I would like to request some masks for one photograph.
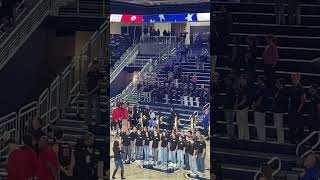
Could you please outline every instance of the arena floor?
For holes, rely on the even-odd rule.
[[[132,164],[128,165],[124,165],[124,169],[125,169],[124,173],[124,177],[129,180],[142,180],[140,179],[157,180],[161,179],[170,180],[176,180],[193,179],[191,178],[187,178],[183,175],[187,173],[188,172],[182,170],[178,171],[173,174],[170,174],[141,168],[139,164]],[[205,173],[202,177],[209,180],[210,174],[209,167],[210,169],[210,153],[206,153],[205,163],[206,169]],[[110,161],[110,179],[115,168],[114,161],[112,158]],[[113,156],[112,147],[113,138],[111,139],[110,148],[110,152],[111,152],[110,156]],[[210,152],[210,141],[207,141],[207,152]],[[116,175],[116,179],[120,179],[120,169],[119,169]]]

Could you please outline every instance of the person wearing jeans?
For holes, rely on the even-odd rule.
[[[190,168],[191,172],[190,176],[192,177],[196,177],[197,175],[197,170],[198,172],[197,165],[196,156],[197,152],[197,148],[195,142],[195,140],[191,138],[190,141],[191,145],[190,146],[189,156]]]
[[[131,155],[132,159],[129,160],[134,161],[136,156],[135,153],[136,155],[136,150],[135,145],[136,143],[135,142],[137,135],[137,131],[136,127],[134,127],[130,134],[131,148]]]
[[[205,162],[206,150],[206,146],[205,137],[202,135],[200,135],[200,138],[198,142],[196,143],[198,143],[197,152],[197,164],[198,170],[200,173],[204,173],[205,171]]]
[[[275,89],[273,97],[273,105],[272,109],[274,113],[273,114],[274,126],[276,127],[277,135],[277,142],[281,144],[283,144],[285,141],[284,131],[283,122],[284,113],[288,111],[287,104],[288,106],[288,94],[285,88],[284,87],[285,80],[283,79],[279,79],[276,81],[275,88]]]
[[[176,154],[177,150],[178,139],[177,138],[174,132],[172,132],[169,145],[170,155],[170,161],[174,164],[178,163],[177,162]]]
[[[154,164],[157,164],[158,162],[158,152],[159,146],[160,136],[155,127],[154,130],[152,138],[152,152]]]
[[[189,159],[190,144],[190,140],[189,136],[186,136],[185,149],[185,170],[190,170]]]
[[[135,145],[135,153],[136,151],[135,155],[136,155],[135,159],[139,161],[142,160],[143,154],[143,135],[142,135],[140,130],[138,130],[137,133]]]
[[[150,155],[149,151],[150,149],[149,145],[151,140],[151,136],[149,135],[149,131],[148,133],[146,126],[144,129],[144,161],[147,162],[149,161],[149,153]]]
[[[184,168],[185,166],[184,162],[185,148],[185,141],[184,141],[182,136],[180,134],[178,143],[177,148],[177,168]]]
[[[168,159],[168,148],[169,138],[164,130],[161,137],[160,145],[161,143],[161,163],[162,165],[166,165],[168,162],[167,163]]]
[[[114,157],[115,166],[116,168],[113,173],[112,178],[115,179],[115,176],[120,166],[121,178],[121,179],[125,179],[124,176],[124,169],[123,162],[121,157],[121,153],[125,153],[120,149],[119,145],[120,146],[118,141],[116,141],[118,140],[114,141],[113,147]]]
[[[238,134],[238,138],[242,140],[249,140],[250,136],[249,135],[248,114],[249,108],[249,91],[247,85],[247,79],[245,75],[242,75],[241,79],[240,77],[240,87],[238,97],[235,104],[235,109],[237,109],[237,116]]]
[[[129,135],[130,135],[129,131],[127,129],[123,128],[123,131],[120,136],[121,136],[122,144],[123,145],[122,148],[123,152],[124,150],[123,157],[122,159],[126,161],[130,161],[131,154],[130,150],[131,152],[131,147]]]
[[[263,142],[266,141],[266,134],[265,123],[266,119],[265,118],[265,114],[267,103],[267,90],[265,86],[264,78],[263,76],[259,76],[258,79],[258,88],[255,95],[253,104],[252,105],[252,110],[254,110],[254,114],[255,124],[257,131],[258,139]]]

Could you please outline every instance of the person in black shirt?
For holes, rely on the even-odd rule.
[[[152,140],[152,138],[147,129],[147,127],[144,127],[144,132],[143,136],[144,144],[144,159],[145,163],[149,161],[149,160],[150,152],[149,154],[150,149],[149,145],[151,140]]]
[[[121,179],[125,179],[124,176],[124,169],[123,162],[121,157],[121,153],[124,153],[124,151],[120,150],[119,143],[118,141],[114,141],[113,148],[114,156],[114,160],[116,168],[113,173],[112,178],[112,179],[116,179],[115,176],[117,172],[119,167],[120,167],[121,173]]]
[[[131,147],[130,134],[128,130],[125,128],[123,128],[123,131],[120,136],[121,136],[122,146],[122,150],[124,151],[123,156],[123,158],[121,158],[127,162],[130,162],[131,158],[131,151],[130,153]]]
[[[285,141],[284,135],[283,120],[284,115],[287,111],[288,99],[288,94],[285,87],[284,88],[284,83],[285,83],[284,79],[279,79],[276,81],[275,88],[273,98],[273,103],[272,107],[274,124],[277,130],[277,142],[283,144]]]
[[[190,136],[188,135],[184,136],[186,137],[185,140],[185,170],[190,170],[190,163],[189,159],[190,143]]]
[[[227,76],[225,79],[225,85],[226,89],[224,98],[223,103],[224,115],[227,125],[227,133],[228,137],[233,139],[234,137],[234,118],[235,112],[234,108],[236,100],[236,92],[234,88],[233,87],[233,79],[231,76]]]
[[[190,140],[189,158],[190,164],[190,168],[192,173],[189,175],[192,177],[196,177],[197,175],[197,170],[198,172],[197,165],[196,157],[197,155],[197,147],[195,142],[196,140],[192,138]]]
[[[135,161],[136,153],[135,142],[137,134],[137,128],[135,127],[133,127],[133,129],[130,133],[130,137],[131,147],[130,145],[131,153],[131,159],[132,157],[131,161]]]
[[[291,79],[292,77],[292,87],[290,88],[289,95],[290,100],[289,107],[289,122],[288,124],[289,126],[290,142],[294,144],[302,139],[304,135],[304,123],[301,117],[301,114],[306,100],[306,96],[303,88],[301,84],[300,83],[300,74],[296,73],[297,74],[292,74]]]
[[[200,135],[200,137],[198,141],[197,142],[197,167],[199,172],[204,173],[205,169],[205,165],[206,149],[206,144],[205,139],[203,135]]]
[[[315,131],[320,130],[320,96],[318,90],[318,85],[316,84],[312,84],[309,90],[310,95],[311,95],[310,99],[311,109],[311,116],[312,118],[311,129]]]
[[[158,162],[158,152],[159,146],[160,136],[156,128],[155,127],[153,132],[152,139],[152,152],[154,164],[157,164]]]
[[[267,106],[267,98],[268,93],[265,84],[264,76],[259,76],[258,79],[258,87],[255,95],[253,104],[252,105],[252,109],[254,112],[254,116],[255,124],[257,131],[258,139],[261,141],[265,141],[266,139],[266,134],[265,123],[266,119],[265,117],[265,113]]]
[[[142,155],[143,151],[143,135],[142,135],[140,130],[137,131],[135,146],[135,150],[136,160],[140,161],[141,159],[142,161],[143,153]]]
[[[177,160],[176,156],[177,148],[178,140],[175,134],[175,132],[173,132],[172,131],[169,145],[170,155],[169,153],[170,157],[171,158],[169,158],[172,163],[176,164]]]
[[[185,141],[183,139],[182,133],[179,137],[179,139],[177,147],[177,168],[184,168],[185,166],[184,162],[185,146]]]
[[[247,77],[246,75],[242,75],[240,81],[240,87],[238,97],[236,101],[236,105],[235,105],[234,109],[237,109],[237,119],[238,131],[239,139],[249,140],[249,130],[248,121],[249,101],[249,92],[247,84]]]
[[[92,112],[91,105],[93,104],[92,102],[94,101],[95,112],[96,118],[96,123],[98,126],[101,122],[100,102],[100,91],[101,85],[103,78],[103,74],[99,72],[99,63],[98,61],[94,61],[92,65],[92,69],[88,72],[87,77],[87,93],[88,91],[87,97],[87,101],[85,109],[86,110],[85,117],[85,121],[87,125],[91,119],[92,121]]]
[[[166,135],[166,131],[163,131],[162,134],[160,143],[161,145],[161,164],[163,165],[167,164],[168,160],[168,148],[169,138],[167,134]]]

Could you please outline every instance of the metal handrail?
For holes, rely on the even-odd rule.
[[[305,157],[307,155],[320,145],[320,131],[313,131],[313,132],[300,142],[297,146],[296,151],[296,155],[301,158]],[[314,136],[317,135],[318,135],[318,140],[309,150],[305,152],[301,155],[299,155],[299,150],[301,146],[307,142]]]
[[[278,161],[278,165],[277,169],[272,172],[272,175],[273,177],[280,172],[282,166],[282,162],[280,158],[276,156],[272,158],[266,163],[269,165],[271,165],[273,162]],[[259,180],[257,179],[258,177],[258,176],[262,174],[262,171],[261,166],[258,171],[256,173],[254,177],[254,180]]]
[[[204,107],[203,105],[202,111],[204,112],[210,109],[210,103],[207,103]]]

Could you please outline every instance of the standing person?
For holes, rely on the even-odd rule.
[[[197,83],[197,77],[196,73],[193,73],[192,80],[193,87],[196,87]]]
[[[60,169],[61,170],[60,175],[60,180],[72,180],[73,178],[73,171],[75,164],[75,159],[72,147],[69,143],[63,142],[63,131],[58,131],[55,136],[58,146],[58,159],[61,166]]]
[[[94,172],[93,172],[95,164],[94,154],[95,152],[93,147],[94,143],[94,134],[90,132],[87,132],[81,140],[76,144],[74,153],[75,159],[74,175],[75,179],[80,180],[90,180],[94,178]]]
[[[247,85],[247,80],[245,75],[242,75],[240,82],[240,87],[238,97],[235,104],[236,104],[234,108],[235,109],[237,110],[236,114],[237,118],[238,132],[239,137],[238,138],[242,140],[249,140],[250,136],[249,135],[248,116],[249,106],[249,91]]]
[[[177,147],[177,167],[178,169],[182,169],[185,168],[184,158],[185,152],[185,142],[183,138],[183,136],[184,135],[180,134]]]
[[[134,127],[136,127],[138,123],[139,115],[139,110],[135,104],[132,110],[132,118],[133,118],[131,122],[131,126]]]
[[[226,94],[223,103],[224,115],[227,125],[227,134],[229,138],[233,139],[234,137],[234,121],[235,111],[234,107],[236,102],[237,97],[236,96],[236,92],[233,86],[233,81],[231,76],[227,76],[225,79]]]
[[[143,133],[144,137],[143,135],[144,139],[143,137],[144,141],[144,164],[148,163],[149,162],[150,150],[150,142],[152,139],[151,134],[150,136],[149,132],[145,126],[144,128],[144,135]]]
[[[8,180],[27,180],[27,178],[22,176],[24,175],[16,172],[20,172],[23,171],[22,160],[23,162],[23,153],[14,139],[9,139],[7,142],[9,151],[8,160]]]
[[[131,159],[131,149],[132,151],[131,142],[130,133],[128,129],[124,128],[123,127],[123,131],[121,135],[119,136],[121,136],[122,146],[122,150],[124,151],[123,156],[123,158],[122,158],[126,163],[130,163]]]
[[[266,115],[265,113],[267,109],[267,105],[268,91],[265,85],[264,78],[263,76],[259,76],[258,79],[258,88],[255,95],[253,104],[252,105],[252,109],[254,112],[254,116],[255,124],[257,132],[258,138],[261,141],[266,141],[266,131],[265,127]]]
[[[135,153],[137,162],[141,162],[143,158],[143,135],[142,135],[140,130],[137,131],[135,146]]]
[[[279,60],[279,56],[278,49],[276,45],[276,38],[273,34],[269,34],[266,38],[268,44],[265,49],[263,54],[264,66],[264,70],[265,76],[267,83],[267,87],[271,87],[273,81],[273,77],[275,72],[276,66]]]
[[[275,6],[275,12],[276,20],[276,24],[280,25],[284,25],[285,23],[284,8],[285,8],[284,4],[284,0],[274,0]]]
[[[22,138],[23,144],[25,144],[21,147],[20,148],[22,151],[22,157],[23,159],[21,165],[23,166],[23,170],[21,171],[20,172],[17,168],[16,171],[22,173],[24,178],[20,180],[25,180],[34,178],[36,174],[38,167],[38,156],[34,149],[33,148],[35,142],[34,142],[32,134],[28,133],[26,133]]]
[[[130,161],[134,162],[136,159],[135,160],[136,156],[135,154],[136,152],[135,143],[137,135],[137,128],[135,127],[133,127],[133,129],[130,133],[130,139],[131,147],[130,145],[131,153],[131,157]]]
[[[119,102],[116,108],[115,106],[112,111],[112,121],[116,130],[117,135],[119,132],[120,134],[120,124],[121,116],[120,118],[121,112],[121,106]]]
[[[197,149],[195,141],[196,141],[195,139],[191,138],[190,141],[191,145],[190,143],[189,159],[191,172],[190,177],[197,177],[197,171],[198,171],[197,167],[197,163],[196,159],[197,155]]]
[[[112,177],[112,179],[116,179],[115,176],[120,166],[121,179],[125,179],[124,176],[124,169],[121,153],[125,153],[120,149],[119,141],[115,140],[117,141],[114,141],[113,146],[114,160],[116,169],[114,171]]]
[[[198,150],[197,157],[197,164],[198,170],[200,173],[204,173],[205,171],[205,164],[206,150],[206,146],[205,137],[202,135],[201,134],[198,142],[197,152]]]
[[[121,114],[122,126],[122,127],[126,127],[124,128],[129,129],[130,125],[129,118],[129,108],[126,102],[122,104]]]
[[[166,165],[168,162],[168,149],[169,137],[167,135],[165,129],[162,133],[161,140],[160,139],[161,151],[161,163],[162,165]]]
[[[320,130],[320,96],[318,90],[318,85],[316,84],[312,84],[309,90],[310,96],[311,94],[310,99],[311,108],[312,124],[310,125],[311,129],[315,130]]]
[[[53,150],[52,146],[48,144],[48,140],[46,136],[42,136],[40,139],[39,144],[39,150],[40,148],[39,157],[39,167],[37,172],[36,175],[40,179],[51,180],[55,180],[59,178],[59,174],[60,166],[56,152]]]
[[[177,161],[176,155],[177,151],[178,140],[174,131],[172,131],[171,136],[171,138],[169,140],[169,144],[170,158],[169,158],[174,165],[176,165]]]
[[[36,117],[33,118],[32,122],[31,133],[33,137],[35,142],[34,145],[34,149],[37,153],[39,152],[39,148],[38,144],[40,140],[41,137],[45,135],[45,134],[41,127],[42,122],[41,118],[36,116]]]
[[[101,122],[100,100],[100,94],[101,84],[103,79],[103,75],[99,70],[99,63],[98,61],[94,61],[91,69],[87,74],[87,101],[85,109],[86,110],[85,117],[85,124],[84,128],[89,128],[87,127],[90,121],[92,121],[92,112],[91,105],[94,104],[96,119],[96,125],[99,125]]]
[[[279,79],[276,81],[275,88],[273,98],[273,105],[272,110],[273,114],[274,124],[276,128],[277,132],[277,142],[281,144],[283,144],[285,141],[284,130],[283,118],[284,120],[284,115],[288,110],[288,94],[285,87],[284,86],[285,80],[283,79]]]
[[[186,141],[185,146],[185,170],[190,170],[189,154],[190,150],[190,143],[191,145],[190,140],[190,136],[187,134],[185,137],[185,143]]]
[[[304,123],[301,117],[304,106],[306,100],[306,96],[303,87],[300,82],[300,73],[296,73],[291,75],[292,81],[292,86],[289,91],[289,100],[290,98],[289,105],[289,113],[288,111],[289,118],[289,122],[288,124],[289,126],[290,142],[294,144],[302,139],[304,135]]]
[[[155,127],[153,131],[152,140],[152,153],[153,157],[154,165],[158,164],[158,152],[159,146],[160,136],[156,127]]]

